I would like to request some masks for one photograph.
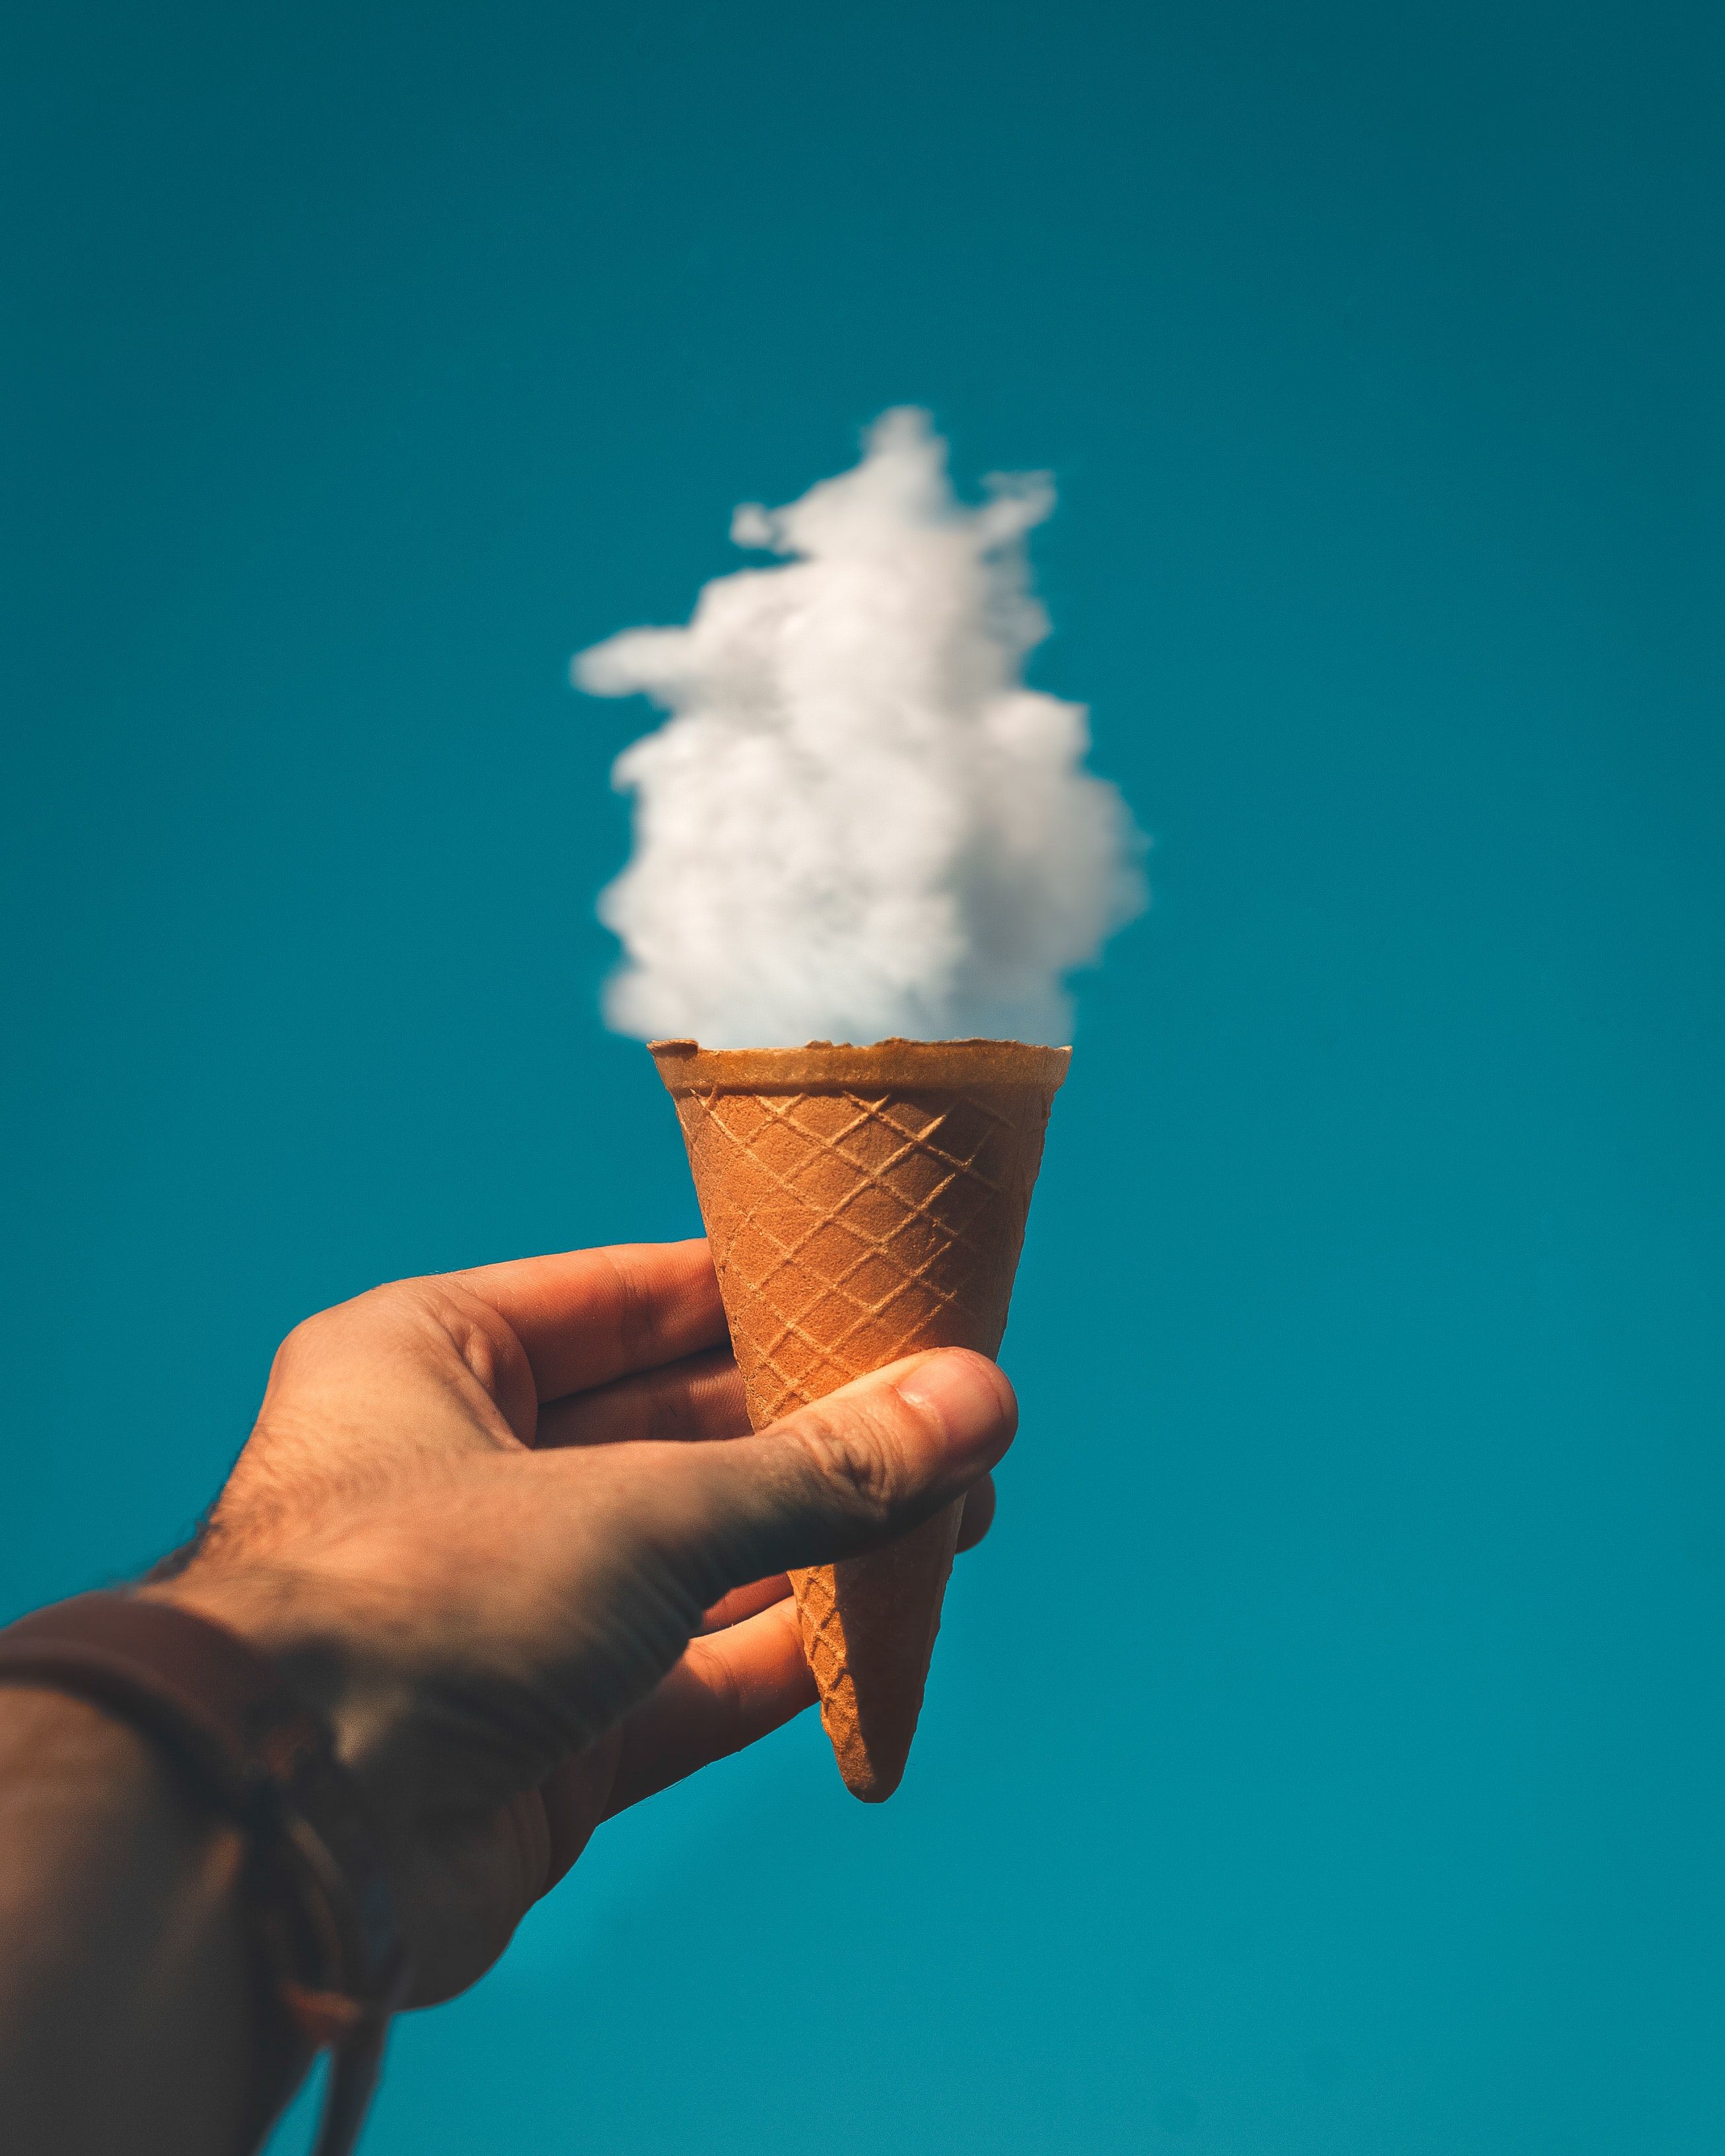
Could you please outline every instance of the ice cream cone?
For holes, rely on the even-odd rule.
[[[1070,1050],[987,1040],[705,1051],[691,1040],[651,1043],[657,1068],[676,1103],[754,1428],[921,1348],[961,1345],[994,1355],[1001,1339],[1052,1098],[1065,1077]],[[886,1548],[792,1576],[805,1652],[819,1687],[823,1722],[846,1785],[864,1801],[883,1800],[899,1784],[914,1734],[963,1508],[956,1504]]]

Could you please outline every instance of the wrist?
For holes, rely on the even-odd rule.
[[[108,1872],[141,1851],[152,1851],[167,1869],[190,1864],[209,1876],[216,1893],[236,1892],[243,1850],[239,1832],[191,1796],[149,1735],[103,1705],[47,1684],[0,1684],[0,1895],[16,1916],[34,1905],[53,1921],[8,1924],[8,1938],[32,1941],[43,1953],[55,1954],[63,1939],[77,1938],[77,1923],[61,1923],[69,1901],[74,1911],[95,1892]]]
[[[49,1857],[80,1842],[84,1827],[169,1796],[167,1773],[146,1735],[99,1705],[44,1683],[0,1686],[0,1848],[16,1845],[15,1823],[22,1815],[33,1819],[32,1839]]]
[[[231,2148],[273,2112],[303,2068],[307,2052],[285,2039],[264,2007],[242,1906],[244,1836],[191,1791],[153,1738],[105,1707],[49,1685],[0,1684],[0,2113],[23,2147],[122,2147],[156,2152]]]
[[[410,1982],[388,1861],[366,1794],[335,1756],[329,1727],[271,1660],[241,1634],[174,1594],[93,1592],[30,1614],[0,1633],[0,1690],[64,1691],[107,1711],[152,1743],[157,1787],[133,1802],[146,1825],[155,1794],[167,1797],[170,1827],[196,1819],[201,1840],[221,1856],[218,1875],[157,1837],[152,1872],[174,1900],[200,1899],[254,1969],[272,2035],[268,2051],[289,2065],[326,2044],[335,2051],[323,2148],[347,2152],[374,2082],[385,2031]],[[89,1871],[106,1867],[124,1886],[138,1854],[123,1835],[93,1834],[87,1821],[74,1838],[94,1847]],[[24,1708],[26,1741],[39,1707]],[[74,1953],[68,1989],[83,1983]],[[92,1892],[81,1875],[68,1892]],[[175,1906],[165,1921],[177,1928],[182,1912]]]
[[[377,1631],[357,1610],[342,1608],[326,1581],[288,1569],[264,1566],[228,1567],[196,1563],[173,1580],[146,1585],[138,1591],[146,1599],[167,1603],[222,1626],[271,1661],[295,1694],[328,1725],[340,1762],[359,1780],[388,1839],[393,1844],[410,1829],[413,1778],[401,1765],[411,1709],[410,1687],[386,1671],[380,1657],[366,1645]]]

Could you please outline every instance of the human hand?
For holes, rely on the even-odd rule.
[[[783,1570],[845,1557],[892,1538],[968,1491],[963,1548],[984,1532],[993,1503],[987,1472],[1011,1440],[1016,1411],[1007,1381],[985,1358],[956,1349],[911,1357],[752,1435],[706,1244],[697,1241],[573,1253],[396,1283],[307,1320],[279,1350],[257,1425],[184,1570],[144,1590],[214,1617],[264,1647],[333,1722],[341,1754],[368,1787],[387,1831],[415,1980],[411,2005],[430,2005],[470,1984],[497,1957],[526,1909],[566,1871],[602,1820],[766,1733],[814,1701]]]

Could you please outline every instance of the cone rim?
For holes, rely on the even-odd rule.
[[[798,1047],[706,1050],[692,1039],[669,1039],[646,1044],[666,1088],[673,1096],[742,1090],[751,1091],[894,1089],[922,1091],[1028,1086],[1053,1094],[1065,1080],[1071,1049],[983,1038],[936,1041],[892,1038],[868,1045],[814,1041]]]

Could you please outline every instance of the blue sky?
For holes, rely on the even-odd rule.
[[[1034,678],[1092,707],[1096,759],[1152,834],[1154,904],[1081,989],[1073,1080],[1060,1101],[1005,1356],[1026,1407],[995,1536],[956,1584],[911,1776],[878,1816],[850,1802],[809,1722],[613,1828],[470,1998],[401,2030],[372,2151],[730,2156],[817,2133],[830,2156],[1711,2156],[1721,2143],[1721,1432],[1720,28],[1712,11],[1676,3],[831,7],[305,6],[286,12],[69,0],[7,31],[8,516],[7,1356],[14,1434],[0,1575],[9,1609],[126,1571],[182,1533],[242,1440],[275,1341],[300,1314],[384,1277],[583,1241],[686,1233],[694,1212],[672,1116],[640,1050],[596,1022],[608,944],[591,910],[628,843],[608,767],[648,714],[570,691],[569,654],[629,622],[684,619],[741,500],[786,501],[850,459],[865,422],[903,401],[933,411],[967,487],[991,469],[1051,469],[1061,505],[1032,548],[1055,629]]]

